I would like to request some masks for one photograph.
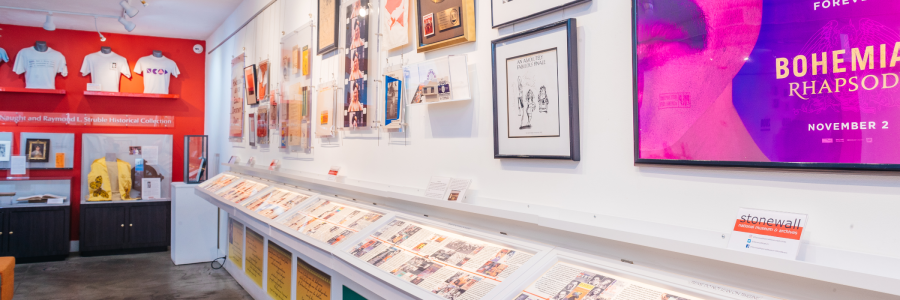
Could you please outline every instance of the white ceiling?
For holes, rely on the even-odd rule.
[[[132,6],[140,8],[140,12],[130,20],[138,26],[129,34],[116,19],[106,18],[98,18],[97,22],[100,32],[204,40],[209,37],[213,32],[232,12],[242,0],[147,0],[149,5],[145,7],[137,0],[130,0]],[[121,15],[122,9],[119,4],[120,0],[0,0],[0,6],[4,6],[107,15]],[[47,13],[6,9],[0,9],[0,23],[36,27],[43,26]],[[58,29],[68,29],[88,31],[94,31],[94,19],[89,16],[71,15],[54,13],[53,20]]]

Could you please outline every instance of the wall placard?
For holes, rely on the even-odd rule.
[[[246,230],[246,264],[245,273],[250,278],[258,285],[262,288],[263,264],[263,259],[265,248],[263,236],[249,229]]]
[[[308,300],[326,300],[331,299],[331,277],[327,274],[306,263],[306,262],[297,257],[297,299]]]
[[[243,269],[243,259],[244,237],[244,225],[234,220],[229,218],[229,231],[228,240],[229,244],[228,249],[228,256],[231,261],[239,268]]]
[[[267,294],[275,300],[286,300],[290,299],[291,291],[291,263],[292,253],[279,246],[271,241],[268,242],[267,271]]]

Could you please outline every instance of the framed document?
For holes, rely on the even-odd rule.
[[[518,33],[492,41],[494,125],[494,158],[528,158],[580,160],[578,87],[577,68],[576,19],[568,19],[556,23]]]
[[[369,122],[368,113],[368,92],[367,88],[368,72],[368,49],[369,25],[368,0],[355,0],[346,5],[344,21],[346,25],[346,48],[343,107],[342,116],[342,127],[354,129],[367,127]]]
[[[538,1],[532,0],[491,0],[491,13],[492,27],[495,28],[506,26],[529,19],[579,4],[591,2],[591,0],[542,0]]]
[[[416,10],[417,24],[417,52],[424,52],[475,41],[475,15],[474,0],[417,0]]]
[[[318,0],[318,26],[316,27],[318,31],[317,35],[318,39],[317,54],[320,55],[330,52],[338,48],[338,22],[339,6],[337,0]]]
[[[257,96],[257,89],[256,85],[257,71],[255,63],[250,65],[244,68],[244,73],[246,98],[247,105],[254,105],[259,103]]]

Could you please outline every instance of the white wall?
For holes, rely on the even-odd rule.
[[[206,131],[211,137],[211,154],[219,153],[223,161],[232,155],[239,155],[243,162],[253,155],[261,165],[275,159],[283,159],[283,169],[325,174],[331,165],[343,165],[342,174],[355,179],[423,188],[431,175],[445,175],[473,179],[472,196],[557,207],[722,233],[731,231],[738,208],[747,207],[809,214],[810,219],[803,238],[809,245],[900,259],[900,235],[894,231],[894,216],[900,209],[898,177],[895,173],[862,172],[800,171],[699,167],[635,166],[633,162],[631,38],[631,0],[599,0],[500,30],[490,28],[490,1],[476,0],[477,42],[417,55],[412,45],[389,53],[395,63],[401,54],[412,63],[451,54],[467,54],[474,101],[409,108],[409,130],[405,145],[401,142],[403,135],[394,134],[389,140],[386,133],[347,133],[342,140],[315,141],[313,154],[291,156],[308,160],[286,160],[280,151],[262,152],[242,143],[230,143],[227,139],[230,71],[230,59],[245,47],[250,58],[278,57],[280,32],[291,30],[309,21],[315,5],[308,0],[279,0],[258,18],[207,58],[207,100]],[[578,18],[579,84],[581,88],[581,162],[543,160],[493,159],[491,67],[490,41],[500,36],[570,17]],[[269,1],[265,0],[245,0],[232,15],[206,42],[212,48]],[[314,56],[314,74],[331,74],[335,55],[323,63],[320,56]]]

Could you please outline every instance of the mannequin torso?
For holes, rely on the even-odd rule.
[[[104,54],[108,54],[112,52],[111,49],[111,47],[104,46],[102,47],[101,48],[100,52]]]
[[[39,52],[46,52],[48,48],[47,43],[44,41],[37,41],[34,46],[34,49],[38,51]]]

